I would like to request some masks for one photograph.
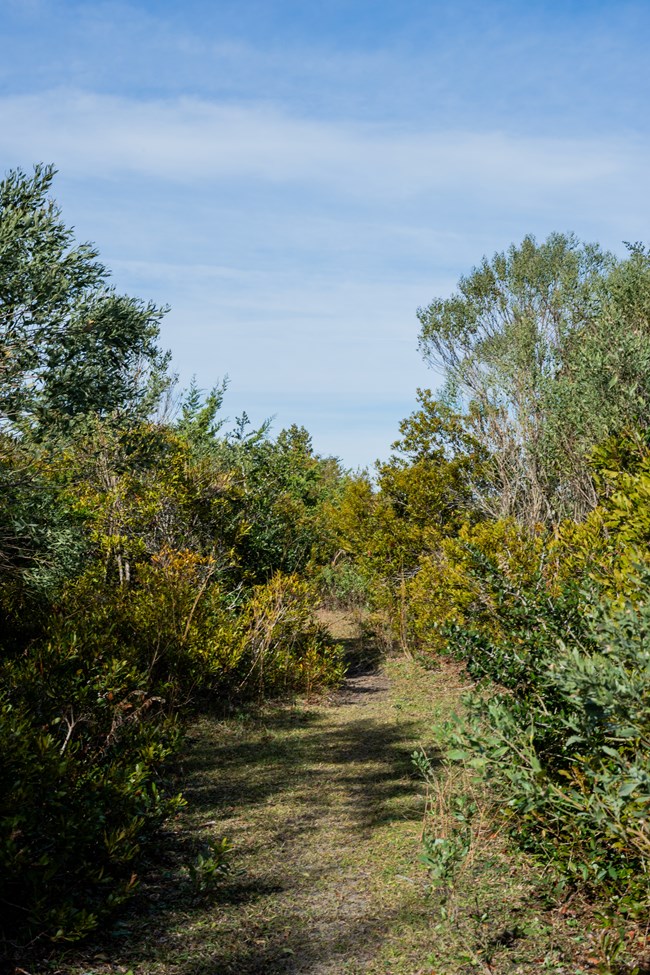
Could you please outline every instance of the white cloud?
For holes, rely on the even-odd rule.
[[[648,156],[646,145],[610,145],[601,140],[555,139],[458,132],[416,132],[389,125],[339,123],[298,118],[265,104],[228,104],[185,97],[150,101],[60,90],[39,94],[0,98],[0,151],[5,159],[54,160],[68,175],[92,173],[106,177],[134,174],[181,183],[209,182],[220,179],[316,184],[344,195],[385,196],[398,200],[444,190],[462,190],[470,194],[491,190],[517,194],[569,192],[625,173]]]

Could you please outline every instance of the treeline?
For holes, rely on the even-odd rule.
[[[90,245],[77,245],[50,195],[53,170],[39,166],[32,176],[13,171],[0,185],[0,934],[6,948],[45,939],[74,940],[88,933],[135,888],[139,855],[161,823],[181,801],[165,787],[165,762],[177,746],[190,703],[216,704],[310,689],[337,681],[343,672],[342,657],[313,618],[314,578],[335,555],[337,543],[327,511],[338,503],[344,479],[337,461],[316,456],[306,430],[294,426],[271,439],[267,425],[252,430],[245,415],[229,427],[221,414],[224,385],[203,396],[195,386],[178,398],[158,337],[163,310],[112,290],[108,272]]]
[[[460,282],[455,294],[420,310],[420,346],[425,358],[443,369],[447,381],[439,397],[420,391],[418,409],[404,422],[391,459],[378,465],[377,488],[364,476],[348,482],[336,514],[338,543],[348,554],[336,564],[344,587],[355,577],[358,590],[368,592],[378,619],[390,627],[392,639],[408,651],[430,657],[442,652],[459,656],[478,685],[453,736],[450,757],[483,771],[496,804],[518,841],[547,859],[575,884],[609,902],[616,912],[642,917],[649,907],[650,799],[650,253],[635,244],[622,260],[569,236],[553,235],[539,245],[532,237],[482,263]],[[429,855],[448,856],[443,844],[430,843]]]

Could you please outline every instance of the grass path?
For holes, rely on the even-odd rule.
[[[261,712],[218,723],[204,721],[194,731],[195,740],[186,763],[184,789],[194,826],[215,820],[214,834],[228,836],[235,846],[234,866],[243,872],[222,885],[208,912],[204,906],[175,918],[159,960],[150,957],[146,971],[194,975],[272,973],[415,972],[424,965],[430,940],[430,910],[425,898],[426,872],[418,862],[424,805],[423,788],[411,765],[411,752],[426,738],[434,690],[431,679],[412,681],[414,664],[395,660],[382,670],[348,678],[343,688],[318,702],[269,707]],[[329,620],[336,637],[354,643],[355,633],[340,619]]]
[[[414,773],[410,756],[416,746],[435,748],[435,727],[457,705],[460,679],[454,671],[427,672],[414,662],[395,658],[376,671],[351,678],[326,700],[271,706],[222,721],[203,719],[193,730],[180,781],[188,805],[151,875],[102,950],[92,949],[81,963],[57,970],[83,975],[130,972],[134,975],[374,975],[453,975],[468,972],[577,972],[580,966],[565,966],[567,955],[537,898],[535,880],[503,853],[501,840],[493,838],[485,865],[468,872],[457,896],[430,894],[428,878],[420,859],[424,805],[423,784]],[[234,843],[233,872],[208,898],[193,895],[186,868],[201,841],[226,836]],[[354,642],[354,634],[340,629],[337,635]]]
[[[219,899],[214,921],[201,920],[183,930],[193,943],[187,957],[198,956],[194,967],[178,967],[186,975],[212,972],[235,973],[295,972],[324,973],[389,971],[391,956],[404,958],[404,945],[410,941],[409,960],[421,957],[430,915],[423,898],[424,873],[418,862],[423,802],[420,785],[413,777],[409,756],[425,730],[405,703],[392,698],[385,673],[348,679],[345,689],[326,704],[272,710],[256,720],[221,728],[219,748],[211,745],[212,729],[204,727],[193,752],[188,799],[195,809],[218,819],[219,830],[233,839],[244,872]]]

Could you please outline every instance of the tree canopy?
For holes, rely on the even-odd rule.
[[[648,306],[650,299],[650,257],[641,247],[632,247],[627,259],[619,260],[592,244],[583,244],[571,235],[554,234],[540,244],[532,237],[482,263],[460,281],[456,293],[419,310],[420,346],[425,358],[444,367],[449,395],[465,407],[468,426],[491,456],[493,488],[483,499],[488,512],[520,518],[529,524],[553,522],[566,515],[584,516],[597,502],[588,462],[590,451],[600,442],[630,425],[646,421],[650,381]]]
[[[124,420],[149,413],[164,381],[168,358],[158,347],[159,324],[164,310],[142,300],[117,294],[109,283],[109,273],[91,244],[75,244],[73,229],[64,225],[58,205],[49,196],[55,172],[52,166],[36,166],[32,176],[13,170],[0,185],[0,412],[6,425],[38,437],[54,431],[67,432],[82,418],[92,414],[106,417],[119,412]]]

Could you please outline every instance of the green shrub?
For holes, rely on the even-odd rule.
[[[483,673],[508,688],[507,692],[474,695],[469,701],[469,717],[455,742],[492,781],[520,842],[548,857],[577,883],[608,897],[617,910],[633,913],[647,911],[649,900],[650,831],[647,818],[650,805],[650,579],[645,578],[645,600],[635,605],[608,602],[588,613],[576,612],[576,594],[569,589],[562,598],[532,607],[521,603],[519,629],[499,643],[490,642],[474,633],[456,633],[456,644],[475,673]]]
[[[76,940],[94,927],[103,914],[126,898],[136,882],[134,863],[144,840],[179,801],[163,797],[158,786],[162,765],[179,738],[177,728],[164,712],[164,702],[150,691],[145,677],[125,661],[94,654],[94,647],[63,639],[42,645],[20,660],[3,664],[0,674],[3,690],[0,704],[0,893],[3,936],[27,940],[44,936],[56,940]]]
[[[320,572],[318,579],[320,593],[323,600],[327,605],[346,610],[358,610],[367,608],[370,599],[369,584],[367,578],[357,565],[351,559],[339,559],[331,564],[324,567]]]
[[[134,889],[140,847],[179,801],[159,792],[162,765],[180,738],[175,716],[189,698],[257,697],[311,689],[339,681],[344,671],[340,647],[333,645],[312,615],[313,593],[298,577],[277,575],[268,583],[254,588],[241,606],[229,607],[218,584],[211,586],[207,560],[186,552],[164,552],[138,570],[129,587],[113,587],[91,570],[70,586],[50,624],[49,634],[16,658],[7,657],[0,669],[0,902],[3,906],[0,934],[26,942],[39,937],[71,941],[84,936]]]
[[[315,687],[335,684],[341,680],[345,670],[341,646],[331,644],[324,628],[318,624],[313,615],[314,594],[310,586],[295,575],[285,576],[278,573],[267,584],[256,587],[243,613],[242,651],[237,672],[238,692],[254,693],[260,696],[295,691],[312,691]]]
[[[0,183],[0,243],[3,249],[0,303],[5,330],[0,395],[4,410],[0,454],[0,940],[79,939],[134,888],[138,852],[148,836],[178,802],[161,794],[161,770],[179,737],[178,723],[191,700],[307,690],[342,676],[341,651],[330,643],[311,615],[312,591],[291,571],[306,574],[331,560],[337,545],[327,515],[339,498],[342,473],[337,460],[315,455],[307,430],[293,426],[270,441],[267,423],[248,433],[245,414],[228,434],[219,415],[225,383],[204,397],[194,384],[171,422],[152,420],[172,379],[166,372],[169,357],[156,347],[161,309],[106,289],[107,272],[90,245],[76,246],[49,192],[54,170],[39,165],[32,178],[15,171]],[[216,849],[196,867],[203,876],[221,868]]]

